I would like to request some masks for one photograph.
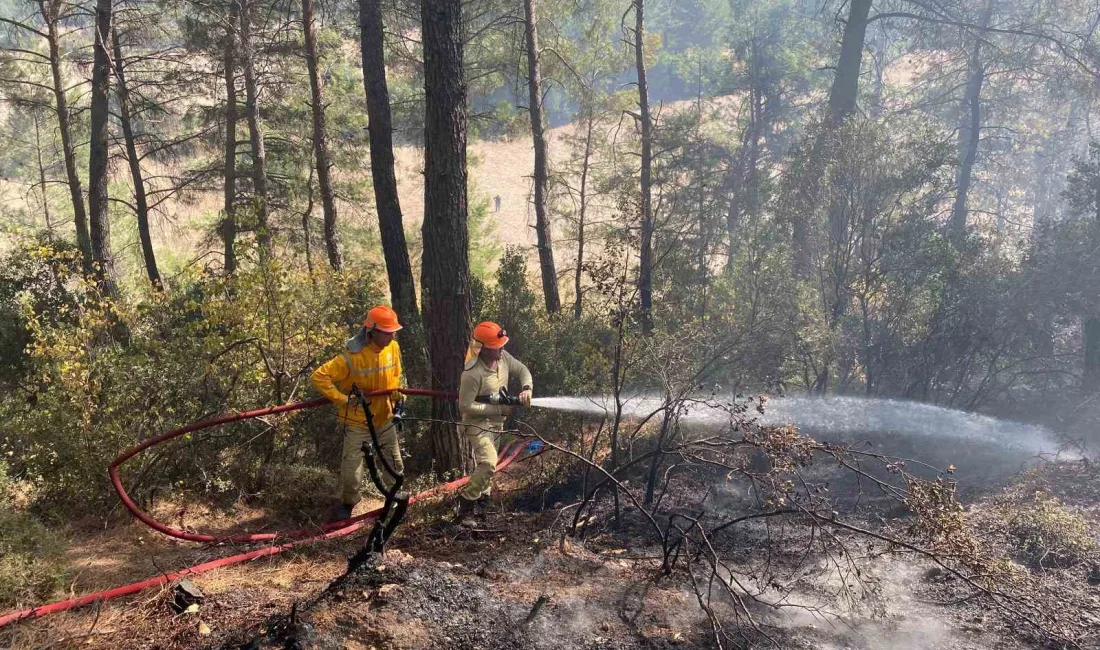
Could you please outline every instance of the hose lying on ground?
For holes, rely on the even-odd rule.
[[[290,540],[316,536],[318,529],[327,532],[340,529],[351,523],[363,521],[368,515],[362,515],[349,519],[292,531],[265,533],[251,533],[223,536],[187,532],[172,527],[157,520],[138,506],[129,495],[122,484],[119,472],[120,466],[133,457],[151,447],[177,437],[216,426],[253,418],[290,412],[330,404],[326,398],[318,399],[228,415],[196,423],[158,435],[122,452],[108,467],[108,473],[113,486],[125,508],[144,524],[168,536],[181,540],[205,543],[240,543],[271,542],[279,540]],[[425,396],[456,399],[456,395],[439,391],[416,389],[401,389],[402,393],[412,396]],[[365,393],[365,397],[389,395],[391,390],[379,390]]]
[[[317,527],[287,532],[236,535],[224,537],[191,533],[175,529],[159,522],[138,507],[124,490],[119,477],[118,467],[133,456],[152,446],[184,434],[235,421],[320,406],[329,403],[324,398],[226,416],[193,424],[155,437],[121,453],[109,466],[110,478],[125,507],[143,523],[169,536],[190,541],[213,543],[229,542],[236,543],[282,540],[289,540],[284,543],[225,557],[123,586],[70,599],[10,613],[0,616],[0,628],[17,621],[34,619],[58,612],[136,593],[146,589],[164,585],[184,577],[266,556],[275,555],[294,548],[319,541],[350,535],[360,530],[370,521],[382,514],[382,508],[345,520]],[[469,477],[463,477],[409,497],[409,504],[438,495],[455,491],[469,481]],[[523,441],[517,441],[503,449],[497,471],[507,468],[527,448]],[[450,398],[454,399],[453,395],[427,390],[403,389],[404,394]],[[387,394],[391,391],[376,391],[365,395],[370,396]]]

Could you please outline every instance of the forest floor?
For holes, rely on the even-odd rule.
[[[170,608],[172,589],[158,589],[0,630],[0,648],[300,648],[365,650],[428,648],[651,648],[714,647],[712,630],[689,584],[682,578],[656,578],[655,548],[645,543],[637,525],[595,526],[583,542],[560,535],[572,514],[560,504],[546,503],[545,485],[525,484],[521,476],[540,472],[535,460],[500,477],[496,506],[473,531],[455,525],[442,515],[447,502],[415,506],[384,557],[371,556],[363,567],[339,580],[364,537],[332,541],[196,576],[193,580],[207,596],[197,612],[177,614]],[[966,590],[938,569],[913,557],[887,554],[867,559],[863,582],[872,587],[867,602],[838,602],[833,584],[808,583],[786,597],[782,607],[763,607],[752,613],[776,644],[758,637],[745,646],[802,649],[1018,649],[1037,646],[1020,624],[1000,616],[986,603],[962,597]],[[169,540],[136,523],[107,527],[82,521],[69,531],[74,594],[115,586],[232,553],[230,549],[201,547]],[[1002,527],[1005,501],[1040,491],[1052,494],[1085,518],[1093,536],[1100,530],[1100,473],[1087,463],[1075,462],[1023,473],[974,497],[968,511],[993,536]],[[1100,648],[1100,582],[1087,565],[1041,572],[1039,579],[1050,583],[1051,595],[1065,601],[1066,618],[1081,635],[1083,648]],[[170,523],[221,532],[259,528],[264,512],[242,507],[231,515],[165,504],[156,511]],[[744,539],[746,559],[759,552],[751,536]],[[609,520],[608,505],[596,517]],[[546,604],[532,612],[543,595]]]

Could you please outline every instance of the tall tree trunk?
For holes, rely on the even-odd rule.
[[[547,145],[544,130],[542,107],[542,85],[539,42],[538,38],[536,0],[524,0],[528,69],[529,111],[534,150],[534,204],[536,216],[536,231],[543,290],[547,312],[551,314],[558,313],[561,309],[552,245],[552,230],[547,211],[547,195],[549,179]]]
[[[1050,135],[1046,140],[1037,154],[1037,164],[1038,172],[1035,176],[1032,201],[1033,219],[1036,226],[1050,223],[1061,218],[1065,203],[1062,197],[1069,165],[1075,157],[1065,154],[1078,151],[1082,141],[1080,137],[1085,103],[1081,98],[1075,98],[1071,102],[1065,127]]]
[[[231,2],[231,26],[226,29],[223,60],[226,94],[225,125],[223,217],[220,229],[224,248],[224,271],[227,276],[233,275],[237,268],[235,244],[238,229],[235,208],[237,171],[236,166],[237,132],[238,113],[236,79],[236,41],[233,23],[236,17],[235,4]]]
[[[1083,371],[1083,383],[1086,390],[1091,391],[1100,391],[1100,313],[1094,311],[1093,315],[1086,318],[1083,327]],[[1095,213],[1092,228],[1094,244],[1100,245],[1100,178],[1096,178],[1092,189],[1095,195],[1094,207]],[[1093,310],[1098,310],[1095,304]]]
[[[469,341],[471,311],[467,219],[467,179],[466,146],[467,128],[466,87],[463,71],[463,36],[460,0],[434,0],[422,3],[425,85],[425,211],[423,229],[424,249],[422,279],[431,371],[431,385],[434,390],[456,391],[463,367],[464,351]],[[462,467],[461,447],[454,425],[435,423],[432,429],[433,456],[443,470]],[[433,400],[433,415],[436,420],[451,421],[455,414],[442,408],[453,409],[453,403]]]
[[[364,83],[369,124],[371,171],[380,232],[390,291],[392,305],[406,326],[407,334],[402,340],[407,374],[410,380],[423,385],[428,381],[427,354],[424,345],[424,332],[408,250],[395,172],[391,111],[384,57],[384,28],[381,10],[381,0],[360,0],[361,47]]]
[[[813,276],[817,251],[813,250],[812,234],[823,202],[826,206],[827,235],[832,258],[825,266],[832,266],[832,278],[820,278],[823,286],[830,285],[834,302],[828,306],[830,331],[835,331],[847,309],[847,287],[841,283],[847,279],[837,272],[838,268],[844,269],[837,258],[847,240],[849,226],[844,207],[836,192],[825,192],[831,157],[843,124],[856,110],[866,32],[872,0],[850,0],[848,14],[843,33],[840,56],[828,99],[828,112],[809,153],[801,200],[792,225],[793,271],[796,277],[807,281]],[[827,391],[834,359],[830,354],[816,370],[817,375],[811,389],[821,395]]]
[[[633,0],[635,15],[634,45],[638,87],[641,130],[641,160],[640,185],[642,204],[642,212],[639,281],[643,326],[643,331],[647,336],[652,330],[652,282],[653,262],[652,243],[654,232],[654,219],[652,209],[652,127],[650,117],[647,76],[644,57],[644,0]]]
[[[77,169],[76,155],[71,133],[70,116],[61,71],[60,38],[58,32],[58,13],[62,4],[58,1],[39,0],[39,8],[47,28],[47,36],[53,87],[67,180],[73,209],[77,244],[81,252],[84,275],[92,276],[93,262],[91,241],[80,178]]]
[[[858,94],[858,88],[868,17],[873,0],[850,0],[849,13],[843,34],[840,57],[829,97],[829,106],[830,116],[834,123],[840,123],[855,111]]]
[[[114,277],[113,255],[111,251],[108,192],[108,130],[109,108],[108,98],[112,68],[109,51],[109,43],[112,15],[112,0],[96,0],[96,11],[90,117],[89,182],[89,224],[94,272],[101,289],[107,296],[116,297],[118,292]]]
[[[314,269],[312,257],[312,233],[311,222],[314,203],[313,174],[311,172],[307,185],[307,205],[302,214],[302,221],[304,248],[306,258],[307,270],[311,280],[315,282],[314,277]]]
[[[134,135],[128,90],[126,83],[122,52],[117,29],[112,29],[112,35],[119,106],[119,114],[134,191],[136,215],[140,241],[147,274],[154,288],[158,290],[163,289],[152,244],[149,222],[149,211],[145,187]]]
[[[1094,391],[1100,388],[1100,317],[1093,316],[1085,320],[1084,327],[1084,383],[1087,390]]]
[[[46,227],[47,241],[52,244],[54,240],[53,224],[51,218],[47,188],[46,166],[43,158],[42,151],[43,146],[40,122],[41,116],[38,108],[32,109],[32,117],[34,122],[36,155],[39,174],[39,183],[41,188],[42,206]]]
[[[585,146],[582,163],[580,186],[578,226],[577,233],[577,253],[574,284],[575,293],[574,308],[574,318],[580,320],[583,310],[583,298],[582,277],[584,256],[586,219],[588,199],[588,180],[595,123],[594,109],[590,106],[586,110],[586,127]]]
[[[981,130],[981,94],[985,76],[985,69],[981,59],[982,35],[976,35],[972,44],[968,62],[967,82],[961,109],[962,118],[958,139],[958,147],[960,163],[957,174],[957,191],[949,224],[950,238],[957,248],[965,242],[968,217],[968,200],[973,174],[973,168],[978,156]],[[988,0],[978,25],[983,30],[988,27],[991,20],[994,5],[992,0]]]
[[[736,270],[737,239],[742,216],[746,210],[746,203],[750,211],[756,211],[759,191],[757,174],[764,127],[764,92],[759,65],[759,54],[756,42],[754,40],[752,59],[749,64],[749,72],[752,84],[749,93],[749,123],[744,135],[733,172],[732,190],[726,222],[729,247],[726,265],[726,276],[732,279]]]
[[[254,199],[257,220],[256,237],[260,248],[261,260],[269,260],[272,250],[272,241],[268,213],[266,162],[266,154],[260,110],[259,91],[255,73],[255,53],[252,43],[251,25],[252,21],[253,0],[243,0],[240,9],[240,50],[242,54],[246,96],[246,113],[250,137]]]
[[[828,111],[826,122],[815,139],[808,167],[805,192],[808,197],[794,219],[792,232],[793,264],[795,276],[805,279],[812,275],[814,254],[812,249],[811,234],[814,229],[811,221],[815,219],[820,206],[822,185],[826,178],[828,152],[838,128],[856,110],[863,53],[868,17],[873,0],[850,0],[848,16],[843,33],[840,56],[828,100]],[[836,238],[839,215],[835,206],[830,204],[828,216],[830,235]]]
[[[333,269],[341,271],[343,264],[337,228],[337,217],[334,194],[331,178],[331,169],[332,165],[328,150],[323,92],[319,71],[319,54],[316,41],[316,30],[314,14],[314,0],[302,0],[302,14],[307,66],[310,84],[312,102],[313,140],[318,182],[320,191],[324,222],[324,238],[329,262]]]
[[[873,82],[871,96],[869,103],[869,114],[872,118],[877,119],[882,115],[884,110],[885,80],[885,70],[886,65],[881,59],[881,51],[878,56],[872,53],[872,68]]]

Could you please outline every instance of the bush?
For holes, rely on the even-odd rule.
[[[14,472],[34,487],[34,512],[61,517],[70,512],[103,513],[116,509],[117,499],[104,477],[106,467],[119,451],[153,435],[227,411],[241,411],[307,398],[311,370],[343,345],[367,307],[380,299],[372,278],[385,277],[369,268],[341,273],[318,271],[312,275],[273,263],[266,268],[240,272],[231,282],[197,268],[177,277],[169,291],[127,296],[115,304],[96,296],[94,288],[73,280],[74,304],[43,312],[16,301],[7,304],[24,307],[30,339],[21,384],[35,388],[34,399],[0,401],[0,457],[9,458]],[[132,459],[123,470],[123,479],[134,498],[144,500],[169,486],[204,496],[229,496],[255,491],[262,468],[279,465],[323,464],[332,448],[332,416],[313,412],[230,425],[175,440]],[[123,342],[107,336],[112,319],[124,321],[130,334]]]
[[[9,607],[19,604],[34,604],[47,599],[64,585],[68,572],[62,553],[63,547],[56,535],[31,516],[18,512],[3,510],[0,514],[0,591],[0,606]]]
[[[62,553],[63,545],[56,534],[52,533],[40,522],[30,515],[12,509],[13,487],[7,473],[7,466],[0,462],[0,607],[6,608],[22,604],[35,604],[50,597],[54,592],[63,586],[68,572]]]
[[[610,354],[613,349],[612,332],[600,318],[588,315],[578,320],[564,314],[548,317],[539,295],[534,291],[523,251],[515,247],[508,247],[501,258],[494,287],[476,286],[474,312],[475,321],[492,320],[500,324],[508,333],[511,340],[507,348],[510,353],[529,367],[534,377],[537,396],[569,395],[600,390],[611,365]]]
[[[325,468],[302,464],[272,465],[262,472],[262,484],[265,486],[258,498],[258,504],[268,509],[279,518],[315,520],[330,506],[338,492],[338,483],[337,474]]]
[[[1009,530],[1014,547],[1019,557],[1034,567],[1055,568],[1068,568],[1096,555],[1100,548],[1090,531],[1086,520],[1079,512],[1062,504],[1060,500],[1047,492],[1040,491],[1035,493],[1033,502],[1018,504],[1009,520]]]

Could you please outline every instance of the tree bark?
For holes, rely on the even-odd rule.
[[[422,384],[428,382],[427,357],[423,338],[424,332],[408,250],[396,179],[393,146],[393,129],[384,55],[384,27],[381,10],[381,0],[360,0],[361,47],[364,83],[369,122],[368,127],[372,178],[381,239],[386,266],[392,305],[406,326],[407,334],[402,339],[407,374],[410,380]]]
[[[307,205],[302,214],[302,221],[304,248],[308,273],[312,281],[315,282],[314,275],[314,267],[312,257],[312,233],[311,222],[314,202],[313,175],[312,172],[307,182]]]
[[[1094,391],[1100,388],[1100,317],[1093,316],[1087,319],[1084,324],[1084,381],[1086,389]]]
[[[640,183],[642,206],[639,282],[639,290],[641,302],[643,331],[647,336],[652,330],[652,268],[653,264],[652,243],[654,232],[654,220],[652,210],[652,127],[650,117],[647,76],[644,57],[644,0],[633,0],[635,12],[634,46],[639,98],[639,110],[641,126],[641,160]]]
[[[51,218],[47,188],[46,166],[42,154],[42,139],[40,122],[41,116],[38,109],[36,108],[32,110],[32,118],[34,123],[36,155],[39,174],[39,181],[41,189],[42,202],[42,206],[46,227],[47,240],[51,245],[54,240],[53,226]]]
[[[260,248],[261,260],[265,261],[270,258],[272,250],[272,240],[268,216],[266,161],[266,154],[260,110],[259,91],[255,73],[255,53],[252,45],[251,22],[252,5],[246,0],[240,6],[240,50],[242,54],[246,96],[246,113],[250,137],[254,199],[257,220],[256,231],[256,238]]]
[[[793,272],[796,277],[807,279],[812,275],[814,255],[811,239],[812,222],[820,206],[822,184],[826,176],[828,151],[838,127],[856,110],[865,37],[872,0],[850,0],[848,15],[843,33],[840,56],[828,99],[828,114],[820,132],[815,139],[810,153],[803,193],[807,198],[793,217],[792,230]],[[835,206],[830,205],[828,215],[830,234],[835,238],[838,224]]]
[[[109,52],[109,44],[112,16],[112,0],[96,0],[96,11],[90,117],[89,182],[89,225],[94,269],[93,274],[105,295],[117,298],[118,290],[114,278],[114,267],[110,241],[109,205],[108,198],[108,130],[109,108],[108,98],[112,68]]]
[[[574,319],[580,320],[583,310],[583,297],[582,278],[585,242],[585,233],[587,206],[588,200],[587,189],[595,121],[594,110],[589,106],[586,110],[586,128],[585,147],[582,162],[581,176],[579,192],[579,210],[577,236],[577,254],[574,283],[575,292],[574,309]]]
[[[536,0],[524,0],[526,41],[528,68],[529,111],[534,150],[534,205],[536,216],[536,232],[542,282],[546,308],[549,315],[558,313],[561,307],[552,244],[552,230],[547,211],[547,195],[549,180],[547,144],[544,129],[542,106],[542,84],[539,42],[538,37]]]
[[[855,111],[857,103],[858,89],[868,16],[873,0],[851,0],[842,40],[840,57],[829,97],[830,117],[834,123],[840,123]]]
[[[112,29],[112,35],[119,106],[119,115],[124,137],[126,153],[134,189],[135,207],[140,243],[147,274],[154,288],[160,291],[163,287],[152,244],[149,222],[149,211],[146,191],[135,140],[130,107],[130,99],[125,77],[122,52],[117,29]]]
[[[733,173],[733,180],[728,213],[726,222],[729,247],[726,265],[726,276],[732,279],[736,271],[737,238],[742,216],[747,209],[755,211],[757,207],[759,190],[757,176],[764,126],[764,91],[761,77],[758,47],[755,40],[752,45],[752,59],[749,63],[749,70],[751,85],[748,98],[749,106],[749,124],[746,129]]]
[[[1047,137],[1040,151],[1040,160],[1034,182],[1032,205],[1035,226],[1048,224],[1063,217],[1064,203],[1061,199],[1069,169],[1069,165],[1074,158],[1065,154],[1078,151],[1081,141],[1080,134],[1086,102],[1079,98],[1074,98],[1071,102],[1065,127]]]
[[[61,71],[60,38],[58,32],[58,14],[61,5],[60,1],[53,0],[48,5],[46,0],[39,0],[40,11],[47,28],[48,44],[53,87],[67,180],[73,209],[77,244],[81,252],[84,275],[92,276],[93,263],[91,241],[80,178],[77,169],[76,153],[72,140],[70,118]]]
[[[981,130],[981,94],[985,76],[985,71],[981,55],[982,36],[976,36],[972,45],[968,61],[967,83],[961,108],[963,119],[960,125],[958,140],[958,147],[960,163],[957,175],[957,191],[949,224],[951,242],[958,248],[965,242],[968,217],[968,199],[973,176],[973,168],[978,156]],[[988,0],[979,22],[980,28],[985,29],[990,23],[994,6],[993,0]]]
[[[464,351],[469,341],[471,312],[468,250],[466,137],[467,131],[466,86],[463,73],[463,38],[460,0],[434,0],[422,3],[425,85],[425,213],[423,227],[424,248],[422,278],[432,389],[456,391],[463,367]],[[455,426],[437,422],[432,428],[432,454],[443,471],[462,466],[461,447]],[[433,400],[433,415],[436,420],[453,421],[453,402]]]
[[[309,76],[312,102],[313,138],[318,184],[320,190],[324,224],[324,238],[329,262],[333,269],[342,270],[343,264],[337,228],[337,217],[334,193],[331,178],[331,169],[332,165],[328,150],[323,92],[319,71],[319,53],[316,41],[316,30],[314,12],[314,0],[302,0],[302,14],[307,67]]]
[[[1100,390],[1100,316],[1094,312],[1092,316],[1087,317],[1083,325],[1083,383],[1086,390],[1091,391]],[[1095,194],[1094,207],[1095,212],[1092,227],[1094,244],[1100,245],[1100,205],[1100,177],[1094,179],[1093,190]]]
[[[223,60],[226,94],[224,168],[223,220],[220,227],[224,250],[224,271],[227,276],[233,275],[237,268],[235,245],[237,233],[237,224],[235,208],[237,172],[236,167],[237,129],[238,116],[236,78],[236,58],[235,53],[237,44],[233,26],[226,29]],[[231,23],[236,22],[235,5],[231,4]]]

